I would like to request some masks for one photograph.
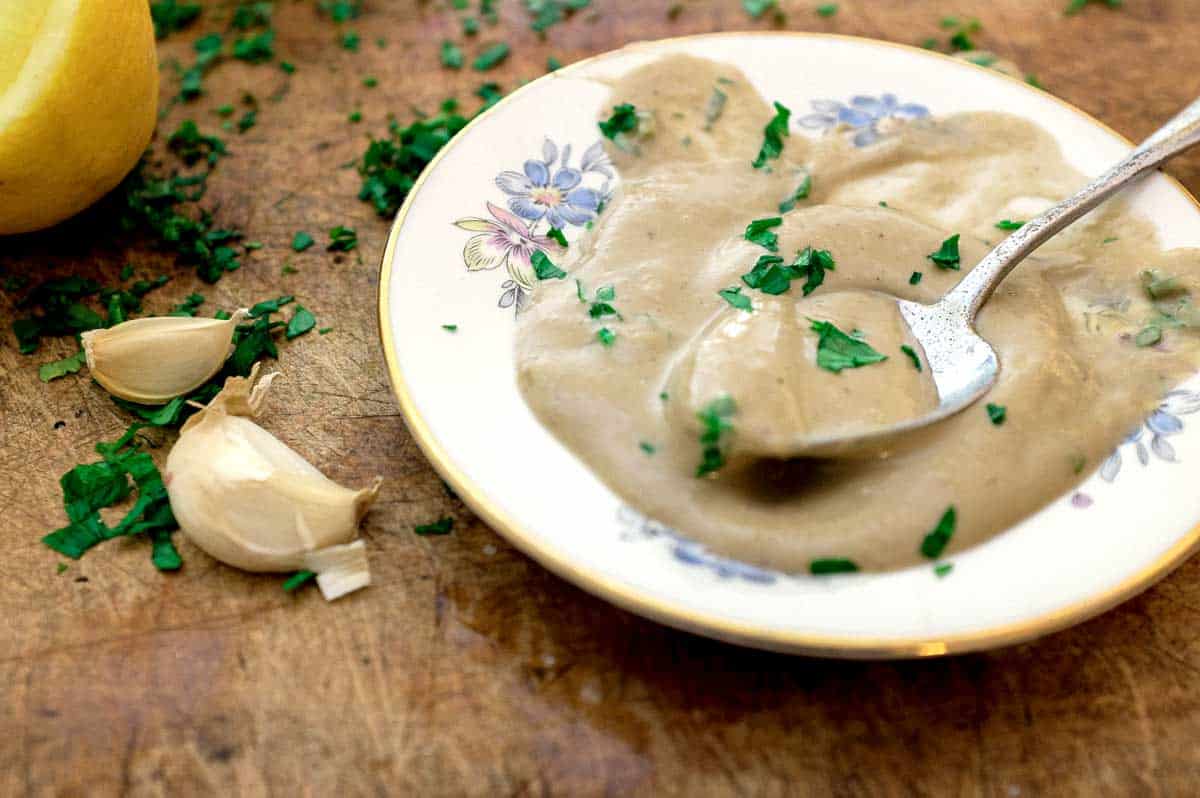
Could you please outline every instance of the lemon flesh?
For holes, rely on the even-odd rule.
[[[0,0],[0,235],[32,231],[53,225],[84,209],[116,186],[137,162],[152,136],[157,116],[158,74],[153,29],[146,0]]]

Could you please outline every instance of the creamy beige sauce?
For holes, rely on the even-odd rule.
[[[1048,134],[1026,120],[1000,113],[974,113],[894,125],[880,143],[857,149],[840,133],[814,141],[793,133],[769,172],[750,168],[772,110],[735,67],[677,55],[644,67],[614,84],[609,105],[627,101],[654,118],[634,147],[610,148],[623,182],[591,234],[572,246],[562,263],[590,299],[599,287],[612,285],[620,318],[591,319],[572,279],[542,281],[518,322],[516,357],[520,390],[540,421],[630,505],[725,554],[787,571],[805,571],[816,558],[848,558],[864,569],[888,569],[924,561],[919,544],[951,504],[959,520],[945,558],[999,532],[1056,498],[1087,475],[1183,376],[1195,370],[1200,345],[1191,329],[1167,328],[1159,345],[1139,348],[1133,339],[1157,313],[1139,279],[1146,268],[1176,277],[1186,290],[1200,286],[1200,254],[1195,250],[1162,251],[1150,226],[1113,202],[1044,246],[1004,282],[980,313],[977,327],[1001,357],[1000,379],[984,401],[874,458],[842,461],[781,459],[797,436],[813,429],[845,429],[909,417],[937,401],[931,384],[900,350],[909,333],[884,304],[862,299],[864,289],[929,303],[939,298],[1005,234],[994,226],[1001,219],[1027,219],[1083,183]],[[837,265],[806,298],[799,279],[777,297],[746,287],[740,279],[767,250],[743,238],[748,222],[773,215],[808,171],[813,189],[775,230],[785,260],[807,246],[831,251]],[[817,366],[813,319],[832,321],[847,333],[855,330],[888,360],[834,374]],[[737,406],[719,443],[726,465],[697,479],[703,446],[697,413],[727,394]],[[940,269],[926,257],[953,233],[961,234],[962,271]],[[705,111],[715,86],[728,95],[721,116],[706,129]],[[740,284],[754,312],[732,308],[717,292]],[[1006,422],[993,425],[983,402],[1006,406]],[[609,347],[596,339],[601,325],[617,334]]]

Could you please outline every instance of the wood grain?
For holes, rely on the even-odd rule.
[[[0,351],[0,586],[0,795],[848,795],[1194,795],[1200,770],[1200,630],[1200,563],[1194,562],[1117,611],[1032,645],[936,661],[869,664],[818,661],[743,650],[663,628],[596,601],[520,556],[446,494],[398,418],[377,343],[374,298],[387,223],[355,199],[357,176],[343,165],[362,153],[366,134],[454,94],[466,99],[485,76],[510,87],[542,73],[548,54],[567,62],[642,38],[754,27],[735,0],[685,2],[672,22],[666,0],[602,1],[538,39],[517,0],[499,3],[503,25],[482,30],[480,42],[507,39],[514,55],[495,73],[449,72],[438,66],[438,43],[459,36],[456,14],[438,2],[367,0],[359,54],[338,47],[336,27],[305,2],[277,2],[277,53],[299,67],[290,79],[274,66],[220,65],[202,102],[169,112],[164,128],[189,115],[215,129],[214,108],[252,90],[262,101],[258,127],[231,140],[209,193],[220,221],[239,225],[266,246],[207,294],[212,309],[292,291],[334,332],[297,340],[282,353],[282,380],[265,424],[340,481],[360,485],[378,472],[387,478],[382,498],[365,523],[375,585],[331,606],[312,590],[285,596],[275,578],[240,575],[184,544],[185,569],[173,576],[156,573],[141,542],[111,541],[58,575],[58,558],[37,540],[62,522],[57,476],[125,427],[127,419],[85,378],[39,383],[35,364],[69,352],[56,342],[33,358],[18,356],[7,333]],[[1193,0],[1129,0],[1120,12],[1094,4],[1075,17],[1062,16],[1063,0],[844,0],[831,20],[814,15],[816,0],[784,1],[789,28],[859,34],[911,43],[943,34],[936,23],[947,11],[983,20],[979,43],[1022,64],[1054,92],[1135,139],[1149,132],[1200,90],[1200,25]],[[77,273],[112,281],[124,262],[176,277],[149,302],[157,312],[199,286],[147,242],[126,242],[95,212],[42,235],[0,240],[0,266],[37,275]],[[287,247],[296,229],[318,236],[337,223],[358,228],[361,252],[335,257],[317,247],[297,256]],[[189,61],[194,36],[223,28],[222,3],[210,2],[203,23],[162,43],[161,58]],[[411,528],[445,514],[456,518],[454,535],[418,538]],[[1169,169],[1194,190],[1200,188],[1200,157],[1192,154]],[[12,297],[0,293],[0,319],[6,331],[13,316]],[[176,91],[174,71],[165,66],[163,99]],[[345,119],[357,107],[365,117],[357,127]],[[286,258],[299,273],[280,275]]]

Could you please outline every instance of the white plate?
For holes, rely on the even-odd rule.
[[[855,135],[867,147],[876,122],[902,106],[922,106],[932,113],[1001,109],[1029,118],[1055,134],[1073,167],[1094,175],[1123,155],[1129,142],[1079,110],[998,72],[918,49],[870,40],[814,34],[765,33],[698,36],[637,45],[582,62],[528,84],[473,122],[441,152],[410,194],[397,218],[383,258],[380,291],[380,325],[389,374],[410,429],[431,462],[470,507],[513,544],[561,576],[624,608],[671,625],[742,644],[787,651],[861,658],[935,655],[997,646],[1045,634],[1094,615],[1137,593],[1181,563],[1200,542],[1200,492],[1194,489],[1191,463],[1200,463],[1200,423],[1184,423],[1200,405],[1200,381],[1194,378],[1164,399],[1163,407],[1080,488],[988,542],[956,556],[953,575],[938,580],[927,565],[893,573],[816,577],[769,572],[712,555],[702,547],[630,510],[539,424],[517,393],[513,363],[514,300],[523,289],[503,263],[468,271],[466,246],[477,236],[512,233],[507,194],[495,180],[503,171],[521,171],[526,160],[561,160],[568,144],[570,165],[583,173],[583,185],[604,192],[606,164],[595,160],[596,116],[609,91],[593,77],[619,75],[664,53],[684,52],[738,64],[765,97],[783,102],[794,111],[793,135]],[[1157,174],[1128,194],[1137,212],[1152,220],[1168,247],[1200,246],[1200,208],[1176,182]],[[839,115],[855,130],[822,130],[828,117]],[[586,208],[596,197],[584,191],[572,201]],[[584,229],[567,224],[569,238],[587,234]]]

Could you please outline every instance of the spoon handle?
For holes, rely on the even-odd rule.
[[[959,312],[965,311],[969,322],[1000,282],[1027,256],[1047,240],[1094,208],[1104,200],[1172,157],[1200,142],[1200,100],[1196,100],[1150,136],[1125,158],[1072,196],[1058,203],[1014,232],[996,247],[950,291],[942,301]]]

